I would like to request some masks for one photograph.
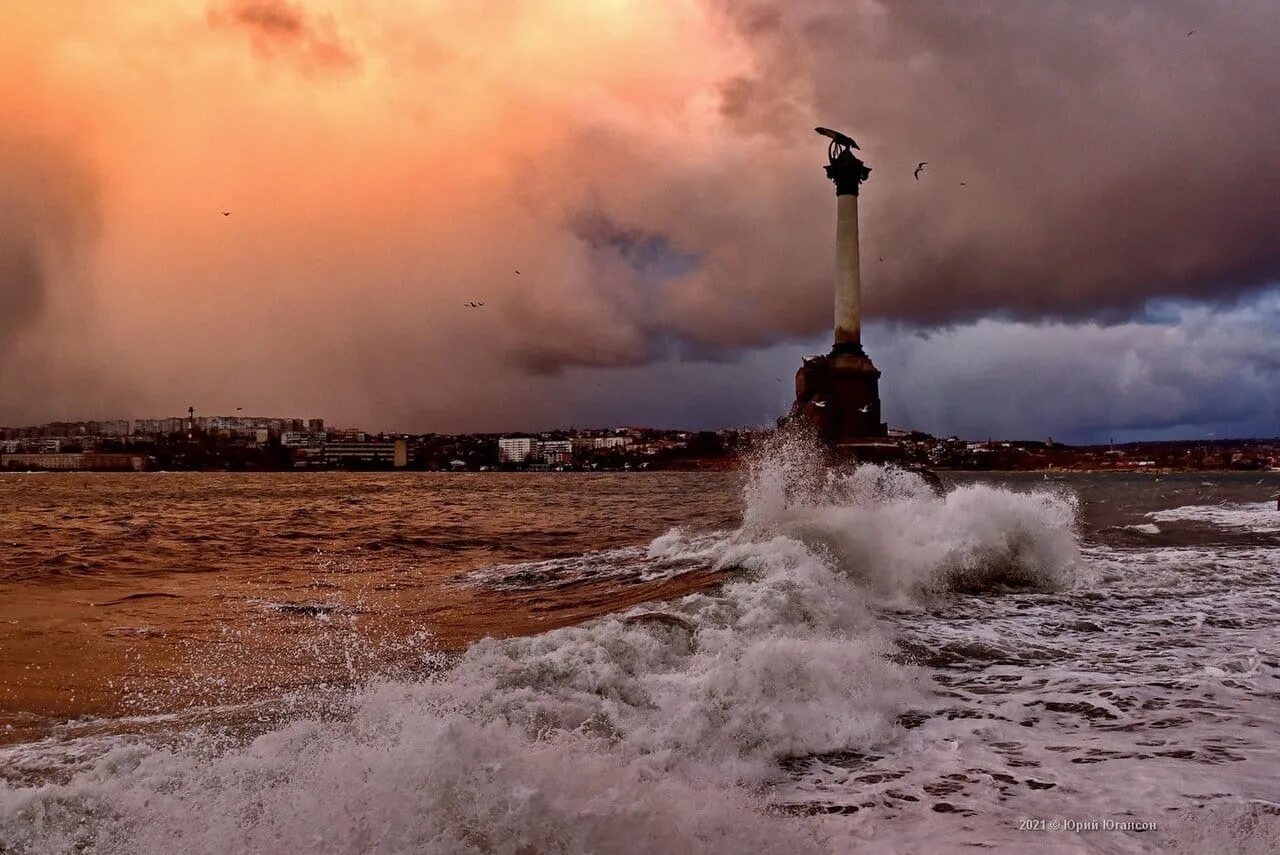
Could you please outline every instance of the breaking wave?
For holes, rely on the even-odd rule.
[[[1280,532],[1280,510],[1273,501],[1253,503],[1226,503],[1214,505],[1191,505],[1152,512],[1146,515],[1153,520],[1167,522],[1187,522],[1202,523],[1228,529],[1242,529],[1258,532]]]
[[[177,745],[122,736],[62,783],[0,783],[0,849],[22,852],[203,852],[208,851],[437,852],[829,851],[834,846],[816,819],[782,815],[768,808],[769,790],[787,759],[833,752],[872,752],[901,738],[901,717],[929,694],[921,670],[894,661],[893,638],[876,609],[931,597],[1067,585],[1078,556],[1073,501],[1062,496],[971,486],[938,497],[920,478],[889,468],[825,471],[808,448],[774,447],[753,464],[745,491],[743,525],[736,531],[693,536],[674,530],[639,551],[620,549],[619,574],[642,566],[718,568],[724,580],[710,591],[532,637],[481,641],[449,663],[424,650],[431,673],[416,681],[375,679],[328,714],[301,719],[235,743],[191,733]],[[538,566],[528,579],[497,567],[492,577],[506,584],[560,579],[554,568]],[[602,560],[571,559],[599,578]]]
[[[825,469],[818,462],[821,458],[803,445],[787,444],[770,451],[763,464],[754,467],[748,484],[743,533],[775,533],[795,538],[826,557],[846,575],[880,593],[907,597],[946,592],[983,592],[1023,588],[1051,590],[1068,584],[1078,561],[1077,500],[1073,494],[1053,492],[1022,493],[981,484],[958,487],[939,497],[925,480],[903,469],[868,466],[849,469]]]

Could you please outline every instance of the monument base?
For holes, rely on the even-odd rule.
[[[877,385],[881,374],[861,347],[836,348],[828,355],[806,358],[796,377],[796,399],[790,414],[790,418],[802,418],[810,424],[825,443],[834,447],[848,446],[851,453],[860,456],[857,447],[887,436],[887,425],[881,421],[881,408]],[[875,454],[875,449],[867,447],[868,456]]]

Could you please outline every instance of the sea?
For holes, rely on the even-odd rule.
[[[943,493],[908,472],[876,466],[830,470],[808,449],[780,444],[760,451],[739,473],[0,473],[0,853],[840,853],[851,852],[1274,853],[1280,845],[1280,473],[1178,474],[942,473]]]

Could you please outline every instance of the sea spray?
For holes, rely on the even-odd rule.
[[[957,487],[939,496],[923,478],[903,469],[870,465],[829,468],[822,464],[827,456],[801,437],[778,438],[750,463],[743,531],[749,538],[777,534],[792,537],[828,557],[840,570],[879,593],[909,603],[912,597],[949,591],[976,592],[1016,589],[1055,589],[1069,584],[1079,560],[1076,499],[1073,494],[1053,492],[1022,493],[981,484]]]
[[[477,642],[447,670],[424,679],[375,681],[347,697],[339,714],[299,719],[231,748],[165,747],[123,738],[87,770],[56,786],[0,785],[0,842],[13,851],[190,852],[220,851],[439,852],[823,851],[827,847],[814,821],[771,814],[764,806],[785,759],[832,752],[874,753],[900,739],[899,717],[927,694],[919,669],[891,662],[893,643],[874,610],[883,599],[1008,586],[1061,584],[1075,559],[1073,507],[1066,499],[972,487],[937,497],[918,477],[882,466],[831,472],[795,446],[756,460],[746,486],[743,526],[735,531],[692,536],[672,531],[644,549],[602,553],[589,562],[597,578],[620,555],[619,575],[647,561],[721,568],[721,585],[659,606],[667,621],[638,619],[654,606],[537,636]]]

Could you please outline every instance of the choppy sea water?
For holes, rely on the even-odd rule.
[[[215,476],[131,476],[133,480],[0,476],[0,595],[15,605],[24,597],[67,619],[60,624],[17,606],[2,633],[12,737],[0,752],[0,852],[970,852],[1271,852],[1280,849],[1280,719],[1277,715],[1280,533],[1276,476],[957,476],[942,497],[911,476],[870,466],[848,474],[816,470],[805,454],[781,448],[744,476],[648,475],[332,479],[310,475],[234,481]],[[57,688],[14,667],[62,638],[118,667],[119,709],[57,720]],[[69,671],[59,678],[89,687],[91,679]],[[119,632],[94,648],[92,632]]]

